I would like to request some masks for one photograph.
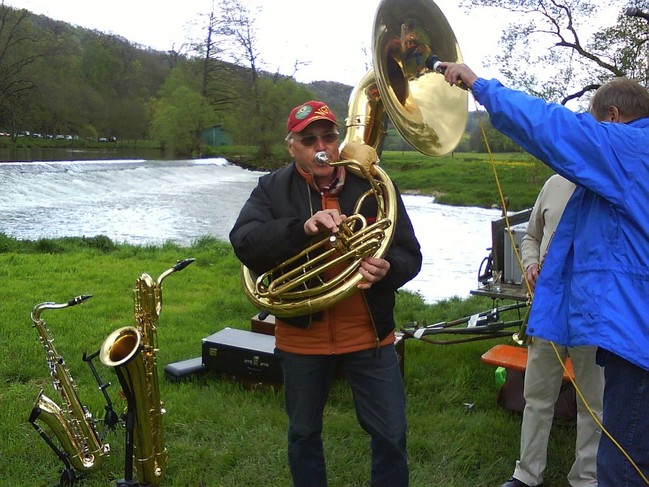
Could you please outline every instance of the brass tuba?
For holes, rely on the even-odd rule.
[[[436,57],[449,61],[461,62],[462,58],[456,39],[441,10],[431,0],[382,0],[377,9],[374,25],[373,48],[374,68],[367,73],[351,93],[346,121],[346,133],[340,149],[341,157],[345,158],[346,148],[358,143],[367,145],[378,151],[382,142],[384,117],[386,113],[404,139],[418,151],[431,156],[445,155],[456,147],[466,127],[468,92],[447,84],[442,76],[434,70],[430,60]],[[330,164],[342,165],[370,182],[371,190],[357,201],[354,214],[350,216],[337,234],[318,239],[296,255],[261,275],[257,275],[246,266],[242,266],[241,275],[245,295],[258,308],[279,317],[289,317],[314,313],[344,299],[353,293],[361,279],[358,268],[362,259],[369,256],[383,258],[391,242],[396,225],[397,207],[396,191],[389,177],[376,163],[369,164],[350,159]],[[356,213],[366,198],[376,198],[378,209],[375,223],[368,225],[362,215]],[[325,282],[321,276],[326,270],[342,264],[347,267],[335,278]]]
[[[40,391],[32,409],[29,420],[43,438],[47,437],[35,421],[40,420],[47,425],[57,438],[65,452],[61,459],[79,472],[89,472],[97,469],[102,465],[104,457],[109,454],[110,448],[108,444],[103,444],[96,430],[92,416],[86,407],[80,402],[74,382],[63,360],[54,347],[53,339],[45,322],[41,317],[43,311],[53,309],[61,309],[79,304],[92,296],[86,295],[74,297],[70,302],[58,304],[51,302],[40,303],[34,307],[31,313],[31,319],[39,334],[40,341],[44,348],[54,388],[59,394],[62,402],[60,406]],[[48,441],[51,447],[54,445]]]
[[[162,305],[162,281],[172,273],[183,269],[195,260],[186,258],[164,272],[155,281],[146,273],[141,275],[136,282],[134,292],[134,304],[135,326],[127,326],[117,329],[108,336],[101,346],[99,358],[104,365],[115,368],[119,381],[127,400],[129,410],[134,412],[133,445],[133,455],[140,485],[159,486],[165,472],[168,454],[165,445],[162,418],[165,411],[160,399],[156,357],[157,349],[157,327]]]

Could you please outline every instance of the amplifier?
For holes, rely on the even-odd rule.
[[[521,284],[523,281],[523,275],[516,254],[520,255],[520,246],[527,229],[527,222],[511,226],[511,230],[515,248],[512,245],[512,241],[506,228],[504,231],[504,272],[502,278],[504,283],[511,284]]]
[[[250,331],[228,328],[202,339],[202,363],[205,368],[227,375],[249,379],[262,383],[276,383],[281,384],[283,380],[283,373],[278,360],[274,355],[275,340],[274,336]]]

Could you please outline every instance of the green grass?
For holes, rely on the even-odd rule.
[[[238,263],[228,245],[204,237],[188,249],[169,244],[156,248],[114,244],[105,237],[63,239],[22,242],[0,235],[0,280],[3,291],[0,303],[0,324],[4,341],[0,351],[0,486],[45,486],[57,483],[60,463],[26,420],[40,388],[57,403],[61,400],[53,389],[43,350],[29,316],[33,306],[44,301],[65,302],[81,293],[94,295],[82,305],[59,310],[47,310],[43,314],[59,354],[63,357],[78,388],[79,397],[97,419],[103,417],[104,401],[81,354],[96,352],[111,331],[133,323],[132,286],[144,271],[155,278],[181,258],[194,257],[197,262],[164,280],[163,306],[158,329],[160,393],[166,409],[164,421],[169,460],[163,486],[290,486],[286,457],[286,422],[281,391],[246,389],[211,373],[178,383],[165,380],[163,365],[200,355],[202,339],[226,327],[248,329],[255,311],[240,290]],[[480,355],[497,343],[509,342],[505,338],[454,345],[434,345],[407,339],[404,357],[408,406],[411,483],[412,487],[496,486],[511,475],[518,452],[520,417],[497,406],[494,368],[481,362]],[[368,439],[356,422],[350,393],[343,381],[335,382],[325,414],[324,437],[331,487],[368,486],[369,458]],[[455,319],[488,308],[492,302],[484,298],[452,299],[430,307],[414,294],[399,292],[396,311],[397,323],[405,324],[415,320],[423,324]],[[555,426],[551,436],[546,486],[562,486],[572,461],[575,436],[573,426]],[[124,475],[124,430],[121,426],[107,436],[112,452],[100,468],[87,476],[82,485],[90,487],[113,485]],[[114,383],[108,390],[118,412],[124,408],[114,372],[97,362],[100,374]]]

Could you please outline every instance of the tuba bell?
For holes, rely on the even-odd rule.
[[[244,265],[240,270],[245,295],[257,308],[281,318],[315,313],[350,296],[362,278],[358,271],[361,261],[367,257],[384,258],[391,243],[397,217],[397,195],[391,180],[378,164],[354,160],[354,151],[345,150],[356,144],[368,145],[379,152],[384,134],[385,114],[412,148],[426,155],[441,156],[453,151],[465,130],[467,118],[467,92],[447,84],[442,76],[430,67],[430,59],[435,57],[459,63],[462,59],[456,38],[441,10],[430,0],[381,0],[374,20],[373,49],[374,68],[368,71],[350,94],[345,136],[339,150],[342,158],[351,153],[351,158],[329,164],[340,165],[369,181],[371,189],[357,201],[354,212],[341,227],[338,233],[317,239],[298,254],[261,275],[256,274]],[[375,198],[378,210],[375,223],[368,225],[358,211],[366,198]],[[345,268],[335,278],[325,281],[322,277],[327,270],[341,265]]]

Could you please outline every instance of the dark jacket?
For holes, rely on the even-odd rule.
[[[244,265],[256,273],[261,274],[300,252],[312,238],[305,234],[303,227],[305,221],[321,209],[321,195],[307,184],[292,163],[286,167],[261,177],[258,184],[243,207],[229,236],[236,255]],[[419,243],[398,191],[398,215],[392,243],[384,258],[390,262],[390,270],[384,279],[372,285],[369,290],[363,291],[379,340],[388,335],[395,327],[393,314],[396,290],[416,276],[421,267],[422,257]],[[367,180],[356,176],[347,171],[344,187],[338,196],[341,212],[348,216],[352,215],[359,196],[371,188]],[[359,212],[371,221],[376,215],[376,206],[374,198],[368,198]],[[307,327],[311,321],[311,316],[282,319],[295,326]]]

